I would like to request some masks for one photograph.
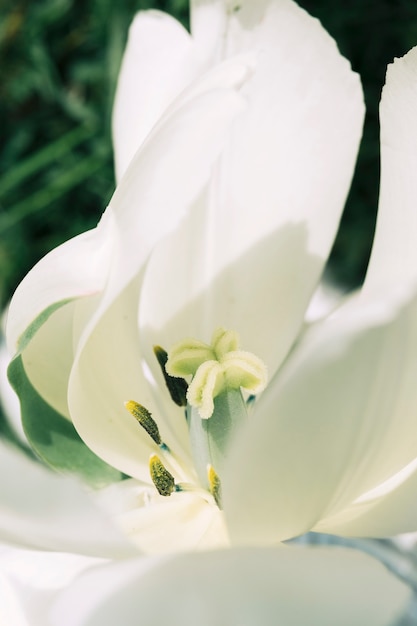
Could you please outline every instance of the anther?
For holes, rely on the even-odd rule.
[[[207,473],[209,485],[209,490],[219,508],[221,509],[221,482],[219,477],[212,465],[209,464],[207,467]]]
[[[161,445],[162,443],[158,427],[150,412],[146,408],[131,399],[130,401],[125,402],[125,407],[144,429],[146,431],[156,444]]]
[[[174,377],[167,373],[166,369],[166,365],[168,358],[167,352],[161,346],[154,346],[153,350],[161,369],[167,387],[173,402],[179,406],[184,407],[187,405],[187,400],[186,396],[188,387],[187,381],[183,378]]]
[[[174,478],[171,474],[165,467],[158,456],[154,454],[150,457],[149,464],[151,478],[159,494],[163,496],[170,496],[172,492],[176,490],[176,487]]]

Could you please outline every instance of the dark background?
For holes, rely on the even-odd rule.
[[[0,0],[0,307],[5,304],[18,282],[32,265],[49,250],[70,237],[96,224],[113,191],[114,183],[110,137],[110,116],[116,78],[130,21],[137,10],[154,7],[170,12],[187,24],[188,10],[186,0],[78,0]],[[363,277],[371,245],[377,204],[379,173],[378,104],[387,64],[396,56],[401,56],[417,42],[417,2],[413,0],[303,0],[299,3],[319,19],[336,40],[341,51],[361,75],[365,90],[367,113],[364,137],[354,182],[331,260],[332,271],[338,280],[350,286],[359,284]]]

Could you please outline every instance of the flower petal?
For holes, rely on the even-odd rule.
[[[17,445],[26,448],[27,440],[22,427],[19,401],[17,396],[10,384],[7,378],[7,369],[11,357],[0,335],[0,410],[3,422],[2,427],[2,436],[9,439]]]
[[[396,475],[380,485],[373,491],[369,492],[342,511],[318,524],[316,530],[325,532],[330,529],[332,533],[344,536],[381,537],[393,536],[408,531],[415,532],[417,525],[417,510],[415,496],[417,489],[417,482],[416,459]]]
[[[10,354],[21,351],[27,374],[34,387],[51,406],[64,416],[68,416],[67,399],[67,387],[69,374],[73,359],[74,337],[74,312],[81,309],[87,319],[98,305],[95,296],[104,286],[111,259],[112,236],[108,216],[104,215],[96,229],[89,231],[63,244],[48,254],[32,269],[19,286],[12,299],[8,310],[6,331]]]
[[[137,401],[153,414],[164,442],[187,458],[185,418],[182,411],[172,403],[172,410],[170,414],[172,430],[164,419],[164,411],[159,410],[161,406],[155,403],[141,361],[136,315],[136,309],[139,296],[139,281],[136,280],[117,298],[99,320],[74,365],[69,385],[69,409],[74,424],[82,439],[99,457],[128,475],[149,483],[149,456],[159,452],[159,447],[124,407],[124,402],[130,399]]]
[[[271,383],[255,410],[255,414],[231,450],[230,464],[223,476],[224,506],[232,537],[239,541],[269,541],[295,536],[313,528],[333,532],[331,518],[338,516],[337,524],[352,519],[351,505],[369,491],[377,487],[405,468],[416,456],[416,440],[415,417],[417,410],[415,383],[417,375],[417,295],[408,301],[400,292],[394,305],[392,294],[388,294],[385,301],[375,302],[360,298],[346,306],[341,312],[311,330],[297,346],[279,377]],[[408,517],[398,521],[397,532],[410,530]],[[356,533],[362,534],[359,517],[364,507],[357,506]],[[366,533],[377,534],[380,522],[376,519],[375,533],[367,523]]]
[[[307,304],[320,274],[334,237],[351,179],[362,127],[363,105],[359,80],[339,53],[334,42],[318,23],[291,1],[255,3],[241,2],[234,13],[228,5],[221,3],[227,13],[227,31],[217,33],[223,42],[223,58],[253,52],[256,58],[254,77],[241,89],[248,100],[248,107],[235,123],[232,135],[212,176],[208,188],[197,201],[187,220],[176,233],[160,243],[153,253],[145,276],[140,313],[143,341],[167,346],[191,335],[207,341],[216,327],[223,326],[238,331],[245,349],[252,351],[266,362],[272,375],[291,345],[302,321]],[[215,12],[220,6],[202,3],[198,10]]]
[[[79,353],[106,311],[129,284],[141,271],[155,242],[178,222],[192,199],[207,179],[210,165],[223,145],[230,122],[242,109],[244,103],[234,88],[242,82],[242,62],[238,61],[238,73],[230,67],[218,72],[218,84],[213,76],[210,90],[204,90],[193,99],[190,93],[186,102],[168,115],[133,161],[129,170],[114,194],[112,201],[97,229],[66,244],[40,262],[18,291],[9,313],[11,341],[19,342],[18,348],[27,350],[24,356],[25,365],[40,394],[62,413],[66,414],[68,376],[77,348]],[[121,371],[115,375],[112,369],[113,354],[106,352],[107,362],[97,366],[101,348],[93,338],[89,351],[84,352],[85,379],[91,382],[91,395],[81,380],[82,393],[74,392],[76,384],[72,383],[70,400],[85,418],[87,426],[80,425],[80,431],[90,431],[89,421],[98,417],[94,432],[102,430],[108,434],[102,422],[111,421],[126,399],[135,398],[133,393],[113,399],[112,394],[103,411],[103,389],[115,389],[115,380],[120,380]],[[141,365],[138,343],[129,345],[130,334],[122,342],[129,352],[120,354],[120,361],[138,361],[127,378],[132,381],[133,374]],[[103,297],[84,298],[71,305],[68,300],[102,291],[105,286]],[[21,312],[36,289],[40,294],[22,317]],[[214,121],[213,129],[203,125],[209,111]],[[142,395],[144,375],[141,371],[136,389]],[[113,332],[103,323],[97,333]],[[78,361],[72,381],[79,380]],[[138,462],[139,474],[143,474],[143,460]],[[112,457],[122,456],[116,445]],[[132,302],[129,315],[134,315],[136,303]],[[123,320],[112,319],[112,323],[124,326]],[[73,421],[80,422],[76,409]],[[101,434],[96,447],[100,448]],[[62,324],[61,313],[66,318]],[[98,376],[94,382],[95,368]],[[128,323],[134,323],[131,316]]]
[[[195,73],[197,62],[194,45],[189,34],[181,24],[170,16],[158,11],[138,12],[130,28],[128,42],[119,75],[113,113],[113,138],[117,181],[121,179],[135,153],[168,105],[189,82]]]
[[[21,417],[26,436],[36,454],[48,465],[61,472],[74,474],[86,481],[86,483],[96,488],[100,488],[109,483],[123,479],[119,471],[107,465],[90,450],[80,438],[72,423],[54,410],[35,390],[28,379],[22,363],[22,359],[19,355],[11,363],[8,370],[11,383],[20,395],[20,405]]]
[[[208,502],[206,492],[190,491],[174,492],[168,497],[159,496],[154,487],[143,486],[134,480],[127,480],[120,484],[110,486],[99,493],[99,502],[123,531],[126,536],[145,554],[166,554],[176,552],[224,547],[228,542],[227,533],[222,512],[218,508],[214,501]]]
[[[97,228],[82,234],[68,241],[50,252],[31,270],[20,284],[11,301],[7,317],[7,338],[11,354],[26,347],[40,326],[44,324],[55,311],[72,299],[90,295],[101,290],[105,281],[110,261],[108,250],[111,240],[108,220],[104,216]]]
[[[102,299],[93,317],[89,322],[79,342],[69,385],[69,404],[71,416],[82,437],[93,450],[111,464],[132,476],[145,481],[148,477],[148,461],[151,450],[133,420],[128,420],[123,405],[126,400],[135,399],[152,412],[155,404],[148,395],[149,375],[143,368],[140,343],[135,328],[141,276],[149,254],[157,241],[180,221],[193,198],[207,179],[211,163],[215,159],[225,140],[225,136],[232,119],[243,109],[242,100],[233,89],[236,82],[240,85],[242,78],[240,68],[238,74],[228,71],[229,90],[224,88],[225,72],[218,72],[222,88],[209,91],[192,98],[169,115],[158,127],[135,157],[121,183],[116,190],[108,210],[113,219],[113,232],[115,243],[110,274]],[[212,125],[205,123],[208,113],[213,121]],[[162,374],[157,371],[158,381]]]
[[[111,557],[125,557],[135,549],[113,525],[94,503],[86,491],[74,481],[52,473],[37,463],[28,459],[23,454],[1,444],[0,449],[0,471],[3,478],[0,482],[0,539],[23,546],[46,550],[65,551],[106,558]]]
[[[415,113],[417,102],[417,48],[413,48],[409,53],[388,66],[386,81],[382,94],[380,109],[381,129],[381,180],[378,216],[375,239],[364,288],[368,290],[385,290],[399,281],[404,285],[415,282],[417,277],[417,248],[416,244],[417,226],[416,202],[417,198],[417,124]]]
[[[0,623],[12,626],[43,626],[50,624],[48,616],[51,600],[58,592],[67,586],[86,569],[103,563],[102,559],[73,554],[37,551],[6,547],[0,547]]]
[[[409,590],[387,572],[381,564],[362,554],[341,549],[291,547],[263,549],[237,549],[184,555],[156,560],[133,560],[107,567],[100,567],[83,575],[59,597],[52,614],[52,624],[62,626],[112,626],[117,623],[132,626],[138,624],[138,618],[149,626],[158,626],[164,622],[175,626],[194,626],[197,619],[199,626],[218,626],[222,624],[244,624],[248,626],[275,626],[279,623],[294,626],[317,624],[321,626],[382,626],[390,624],[399,614],[410,595]]]

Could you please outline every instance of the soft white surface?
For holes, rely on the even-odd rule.
[[[166,623],[176,626],[222,626],[226,624],[244,626],[338,626],[388,626],[401,610],[411,594],[406,587],[387,573],[382,566],[365,555],[341,549],[283,548],[235,550],[184,555],[152,561],[133,561],[95,570],[75,582],[59,599],[53,612],[52,626],[113,626],[118,623],[128,626],[135,626],[139,623],[156,626]]]

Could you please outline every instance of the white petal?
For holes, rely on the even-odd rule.
[[[0,451],[0,471],[3,478],[0,483],[0,539],[23,546],[49,550],[68,551],[99,557],[121,557],[132,553],[135,549],[111,523],[93,502],[86,491],[74,481],[52,473],[35,462],[30,461],[21,453],[8,448],[2,443]]]
[[[416,209],[417,195],[417,123],[415,113],[417,105],[417,47],[389,66],[380,106],[381,132],[381,182],[379,208],[375,239],[365,285],[366,290],[386,289],[400,281],[403,285],[414,283],[417,277],[417,213]]]
[[[417,509],[415,496],[417,488],[417,458],[397,474],[360,498],[338,514],[324,520],[317,525],[316,530],[325,532],[330,529],[330,532],[345,536],[360,536],[383,537],[392,536],[409,531],[414,533],[417,528]]]
[[[90,315],[98,302],[93,297],[103,288],[111,259],[112,234],[110,229],[108,216],[104,215],[97,228],[68,241],[45,256],[27,275],[17,289],[11,301],[7,316],[7,337],[10,354],[22,350],[26,370],[34,387],[54,408],[64,415],[68,415],[67,404],[67,386],[69,373],[73,358],[74,329],[73,325],[74,311],[79,307]]]
[[[22,442],[27,443],[26,437],[22,428],[20,410],[18,397],[12,388],[7,378],[7,368],[10,361],[11,357],[7,349],[0,336],[0,406],[3,410],[4,418],[12,428],[14,433],[17,435]]]
[[[219,78],[222,88],[198,95],[176,109],[156,130],[136,156],[115,193],[108,211],[112,218],[115,243],[110,274],[101,302],[94,316],[85,329],[79,343],[69,385],[69,403],[71,416],[82,437],[97,454],[130,475],[146,481],[148,474],[149,445],[138,432],[138,426],[126,412],[123,405],[126,400],[132,399],[144,404],[152,413],[154,404],[148,396],[149,385],[145,380],[146,372],[140,371],[143,365],[140,345],[135,328],[140,279],[149,254],[156,243],[180,221],[192,199],[207,179],[210,167],[225,140],[225,135],[231,121],[242,108],[242,101],[232,88],[224,89],[222,73]],[[241,72],[230,76],[230,85],[241,82]],[[123,291],[136,276],[137,280],[124,296]],[[213,124],[204,123],[209,113]]]
[[[17,289],[11,301],[7,318],[7,336],[9,348],[11,353],[26,346],[39,326],[47,321],[49,316],[64,303],[72,299],[90,295],[97,292],[103,287],[108,270],[110,259],[108,252],[112,236],[107,218],[103,218],[96,229],[87,232],[72,239],[50,252],[29,272]]]
[[[224,72],[219,78],[220,87],[191,98],[167,117],[137,156],[114,196],[112,202],[98,228],[58,248],[38,264],[19,289],[11,305],[9,316],[10,342],[28,350],[24,357],[25,365],[39,392],[56,408],[66,414],[68,374],[78,346],[79,351],[110,305],[141,270],[155,242],[178,222],[192,199],[207,179],[211,162],[215,159],[225,140],[225,134],[232,118],[243,108],[242,100],[233,89],[237,81],[240,86],[242,78],[240,71],[238,76],[228,74],[230,88],[225,88]],[[99,414],[95,431],[102,429],[100,418],[103,402],[103,390],[114,389],[118,380],[123,377],[123,361],[135,364],[126,377],[130,382],[141,363],[138,341],[130,342],[129,334],[121,341],[128,350],[119,355],[120,370],[115,374],[112,368],[113,354],[106,352],[106,362],[99,361],[101,347],[93,337],[90,350],[85,352],[82,367],[86,370],[85,381],[93,379],[91,396],[85,382],[80,381],[81,391],[75,401],[74,422],[79,422],[77,407],[86,420],[84,429],[89,440],[89,422]],[[119,408],[119,396],[110,394],[101,419],[105,421]],[[102,291],[105,283],[106,289],[101,300],[93,297],[63,307],[68,300]],[[214,126],[209,128],[205,126],[201,146],[196,133],[209,113],[213,116]],[[145,375],[141,372],[133,389],[141,395],[147,385],[142,383]],[[102,337],[104,353],[107,338],[102,335],[106,327],[104,322],[96,334]],[[131,302],[129,323],[133,324],[132,315],[136,315],[136,302]],[[112,457],[120,455],[117,443],[118,428],[116,423],[116,444]],[[112,323],[124,326],[123,320],[112,319]],[[76,365],[73,380],[80,380]],[[120,403],[136,395],[121,396]],[[139,467],[143,467],[143,460],[138,460]],[[96,367],[97,372],[96,382],[93,375]],[[130,386],[129,381],[120,391]],[[74,395],[75,382],[70,392]],[[99,436],[96,448],[101,446]],[[113,338],[117,345],[117,332]]]
[[[248,100],[248,108],[235,122],[233,133],[211,178],[210,184],[178,231],[160,244],[153,254],[146,273],[140,311],[144,342],[157,342],[168,347],[188,335],[207,341],[216,326],[236,329],[241,335],[243,348],[253,352],[267,362],[271,375],[286,353],[299,329],[307,304],[331,246],[349,186],[361,132],[363,112],[362,94],[358,78],[338,52],[334,42],[317,22],[291,2],[270,2],[261,21],[263,3],[256,17],[250,15],[249,3],[244,3],[241,11],[229,14],[227,32],[224,38],[224,57],[251,52],[256,52],[255,74],[241,89]],[[216,10],[202,3],[201,11]]]
[[[204,0],[190,0],[191,9],[190,13],[191,31],[195,44],[199,51],[207,60],[208,63],[221,59],[221,36],[225,31],[227,20],[227,14],[225,10],[225,3],[221,0],[214,0],[207,2]]]
[[[64,416],[69,417],[67,402],[68,381],[73,359],[73,322],[74,314],[78,301],[71,301],[57,309],[39,329],[23,353],[23,360],[25,371],[32,384],[41,396],[57,411]]]
[[[209,495],[205,491],[174,492],[168,497],[159,496],[154,487],[145,487],[134,480],[127,480],[102,490],[99,495],[100,505],[104,507],[130,540],[136,544],[143,553],[150,554],[164,554],[176,552],[222,547],[228,544],[227,534],[222,513]]]
[[[165,622],[175,626],[222,626],[226,624],[244,624],[248,626],[274,626],[281,624],[296,626],[312,625],[317,626],[382,626],[390,624],[399,614],[410,595],[409,589],[385,571],[383,566],[363,554],[337,549],[291,547],[264,549],[240,549],[184,555],[169,559],[129,561],[105,568],[99,568],[83,576],[61,595],[52,613],[52,624],[58,626],[113,626],[118,623],[128,626],[138,625],[138,619],[148,626],[159,626]]]
[[[64,553],[33,551],[0,546],[0,623],[9,626],[45,626],[50,623],[48,616],[51,600],[59,591],[67,586],[84,571],[90,567],[103,563],[102,559]]]
[[[195,73],[197,62],[194,45],[189,34],[181,24],[171,17],[158,11],[139,12],[130,28],[127,46],[119,75],[113,114],[113,135],[115,155],[116,177],[120,180],[135,153],[168,105],[189,82]]]
[[[149,483],[149,454],[159,453],[159,448],[126,409],[124,402],[133,399],[146,407],[152,414],[159,427],[162,440],[187,459],[182,443],[187,442],[186,423],[183,413],[171,402],[172,409],[169,414],[170,422],[164,421],[165,412],[154,402],[149,383],[142,367],[136,315],[139,292],[138,280],[135,280],[113,303],[97,323],[73,368],[69,386],[69,408],[73,422],[81,437],[96,454],[113,466],[129,475]]]
[[[349,523],[352,518],[351,504],[396,474],[416,458],[415,416],[417,411],[415,384],[417,374],[417,296],[407,303],[399,294],[394,306],[392,294],[387,294],[386,302],[354,301],[339,314],[312,329],[299,344],[279,378],[271,383],[255,410],[254,416],[231,451],[228,473],[222,476],[225,511],[230,523],[232,537],[241,541],[268,541],[294,536],[315,527],[332,532],[332,516],[339,515],[339,526],[345,512]],[[378,533],[379,521],[375,519],[375,533],[368,525],[361,531],[359,518],[355,526],[357,534]],[[406,515],[403,520],[399,519],[396,532],[409,530],[409,519]],[[364,507],[355,507],[358,516]]]

